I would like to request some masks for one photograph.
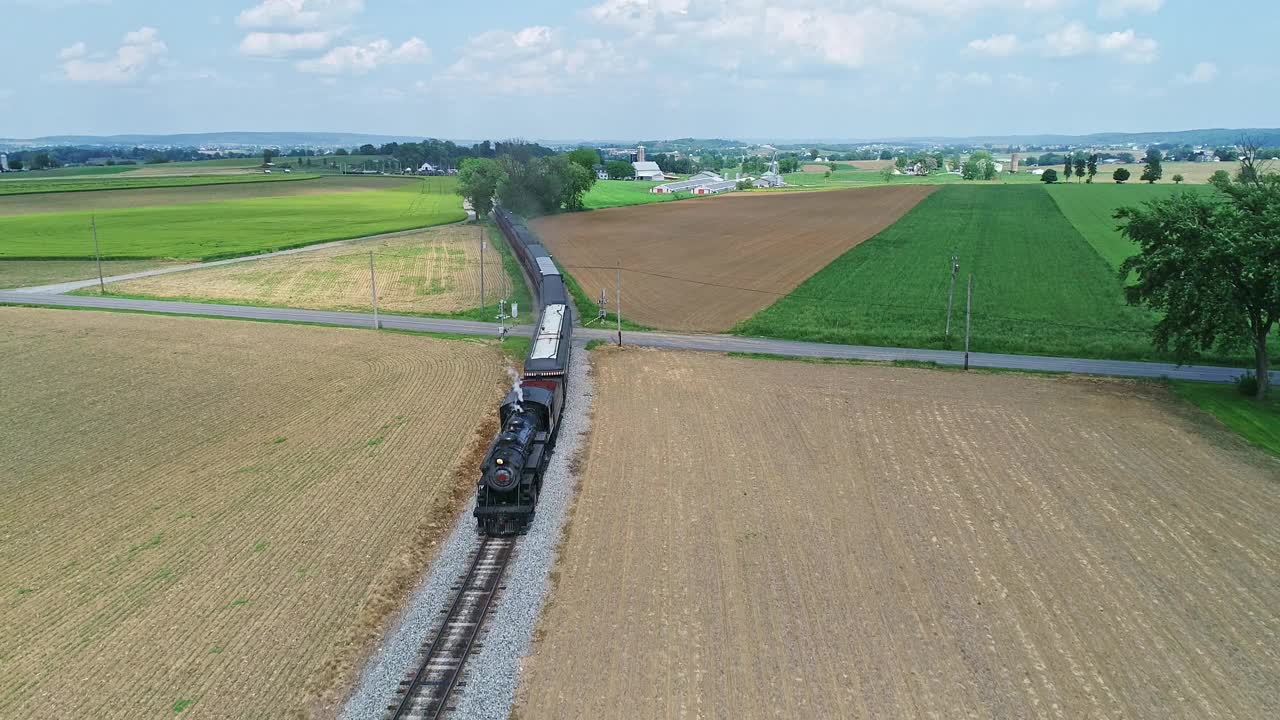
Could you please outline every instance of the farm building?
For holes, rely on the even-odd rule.
[[[648,161],[636,161],[632,163],[636,180],[653,181],[660,181],[665,179],[665,175],[656,162]]]
[[[689,177],[689,179],[657,186],[651,189],[651,193],[658,194],[669,194],[684,191],[692,191],[699,187],[709,184],[724,181],[720,175],[707,171],[703,171]]]
[[[723,181],[701,185],[693,189],[693,193],[697,195],[702,195],[717,194],[723,192],[730,191],[736,188],[736,181],[730,180],[721,180]]]

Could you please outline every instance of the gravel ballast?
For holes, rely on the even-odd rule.
[[[535,517],[528,534],[520,538],[506,576],[504,591],[499,596],[480,641],[484,646],[467,660],[463,679],[467,684],[453,695],[458,717],[501,720],[509,715],[517,687],[519,661],[529,650],[532,634],[549,586],[549,576],[556,559],[556,550],[578,481],[570,469],[570,462],[578,452],[589,424],[592,389],[588,371],[589,355],[582,342],[575,342],[569,373],[569,385],[556,448],[545,475]],[[469,553],[479,545],[473,518],[474,498],[468,505],[418,588],[413,592],[397,624],[367,664],[356,687],[339,716],[344,720],[360,720],[383,717],[402,679],[417,666],[420,650],[450,599],[450,589],[466,569]]]

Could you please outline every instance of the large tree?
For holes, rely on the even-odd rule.
[[[1152,184],[1162,177],[1162,161],[1163,157],[1161,151],[1157,148],[1152,148],[1148,150],[1144,159],[1145,164],[1144,169],[1140,179]]]
[[[469,202],[479,218],[485,218],[493,209],[493,200],[501,183],[506,179],[506,173],[503,167],[495,160],[484,158],[470,158],[463,161],[458,171],[458,182],[456,192]]]
[[[1082,178],[1086,175],[1087,165],[1087,161],[1083,155],[1077,155],[1074,160],[1074,166],[1075,176],[1078,178]]]
[[[594,166],[600,164],[600,159],[598,151],[592,148],[581,147],[569,152],[567,156],[570,161],[581,166],[587,170],[594,173]]]
[[[1087,169],[1088,177],[1086,182],[1092,184],[1094,176],[1098,173],[1098,167],[1099,157],[1097,153],[1093,153],[1088,157],[1087,164]]]
[[[1069,181],[1073,170],[1073,155],[1067,154],[1064,158],[1064,164],[1063,181]]]
[[[1267,339],[1280,317],[1280,175],[1260,175],[1254,182],[1215,182],[1219,194],[1181,193],[1136,207],[1121,208],[1116,215],[1124,235],[1137,244],[1141,252],[1122,263],[1121,278],[1136,277],[1136,283],[1124,288],[1129,303],[1144,304],[1162,313],[1152,337],[1160,349],[1172,349],[1180,362],[1191,359],[1196,351],[1217,346],[1229,347],[1250,346],[1254,352],[1258,400],[1266,397],[1269,388]]]
[[[1122,167],[1116,169],[1112,175],[1113,179],[1117,184],[1121,184],[1130,179],[1131,175],[1130,171],[1127,169]]]
[[[621,160],[614,160],[605,163],[605,168],[607,173],[611,179],[626,179],[634,177],[634,168],[632,164]]]

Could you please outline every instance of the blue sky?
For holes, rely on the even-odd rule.
[[[1156,130],[1280,125],[1280,62],[1270,50],[1280,26],[1280,4],[1271,0],[765,0],[578,0],[574,2],[448,2],[416,0],[0,0],[6,33],[0,52],[0,138],[61,134],[161,133],[231,130],[326,130],[460,138],[619,139],[692,136],[779,139]]]

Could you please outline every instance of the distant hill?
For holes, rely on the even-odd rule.
[[[1055,145],[1135,145],[1144,146],[1160,144],[1221,146],[1236,145],[1244,136],[1267,147],[1280,146],[1280,128],[1214,128],[1170,131],[1118,132],[1106,132],[1083,135],[1050,134],[1032,135],[1002,135],[957,137],[939,136],[907,137],[846,141],[850,144],[882,142],[889,143],[942,145],[1032,145],[1036,146]]]
[[[270,146],[293,147],[357,147],[363,144],[381,145],[390,142],[417,142],[429,136],[402,136],[329,132],[249,132],[233,131],[227,132],[171,134],[133,134],[102,136],[92,135],[71,135],[49,136],[25,139],[0,139],[0,146],[21,147],[69,145],[74,146],[105,146],[186,147],[257,147]]]

